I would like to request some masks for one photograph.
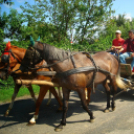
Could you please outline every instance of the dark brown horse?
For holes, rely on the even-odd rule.
[[[21,69],[24,70],[24,65],[33,67],[40,59],[44,59],[48,64],[52,65],[52,68],[59,74],[63,74],[61,73],[72,69],[75,67],[79,68],[80,67],[86,67],[84,66],[93,67],[94,65],[93,63],[87,55],[81,52],[82,53],[76,53],[71,59],[69,53],[63,50],[56,48],[53,46],[46,44],[38,42],[36,42],[32,50],[30,47],[27,52],[32,54],[29,54],[34,56],[29,56],[25,55],[24,60],[23,58]],[[96,78],[95,76],[94,82],[95,88],[98,84],[102,83],[104,86],[106,90],[107,94],[107,104],[106,111],[109,111],[110,106],[111,106],[113,111],[115,109],[114,98],[115,93],[117,89],[117,86],[121,88],[126,88],[126,87],[125,83],[121,80],[121,78],[119,74],[119,62],[117,58],[116,58],[112,55],[106,52],[98,52],[92,56],[96,64],[96,66],[100,68],[110,72],[112,74],[106,74],[99,72],[96,73]],[[57,78],[60,80],[60,84],[63,88],[63,95],[64,101],[63,106],[64,104],[63,111],[62,120],[60,124],[55,130],[57,131],[61,131],[66,124],[66,116],[68,108],[68,104],[69,96],[71,90],[77,91],[81,99],[82,105],[84,109],[88,113],[90,117],[90,121],[92,122],[94,118],[93,114],[86,104],[85,94],[84,89],[89,86],[92,81],[93,73],[93,71],[85,71],[87,72],[76,73],[68,76],[64,75],[59,75],[61,76]],[[113,89],[113,93],[112,106],[110,105],[110,88],[107,82],[108,79]],[[72,60],[73,57],[73,62]]]
[[[14,58],[10,53],[9,63],[5,63],[1,61],[1,56],[0,59],[0,78],[3,79],[7,79],[9,75],[11,72],[16,70],[19,69],[20,65],[19,63],[23,58],[25,54],[26,50],[27,49],[20,48],[15,46],[11,46],[11,50],[14,56]],[[31,85],[27,85],[28,90],[29,90],[31,95],[33,99],[36,103],[36,108],[34,117],[31,119],[29,123],[34,124],[37,122],[35,120],[38,118],[39,110],[41,103],[43,100],[48,90],[54,95],[58,102],[60,106],[60,107],[57,109],[61,111],[62,109],[62,105],[63,105],[54,87],[53,87],[46,85],[38,85],[40,86],[40,90],[39,95],[37,101],[36,100],[33,90],[32,86]],[[13,75],[13,78],[15,83],[14,94],[12,96],[12,100],[5,114],[5,116],[9,116],[8,115],[13,106],[14,101],[20,89],[21,85],[16,84],[16,79],[31,79],[44,80],[51,81],[52,78],[50,77],[46,77],[42,75],[38,76],[40,75],[30,74],[32,75],[25,74],[21,73],[23,74],[18,73],[20,74]],[[49,69],[45,68],[40,69],[36,70],[37,72],[40,71],[49,71]],[[46,63],[45,61],[42,61],[37,65],[40,66]]]

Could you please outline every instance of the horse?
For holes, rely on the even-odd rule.
[[[13,80],[14,78],[15,85],[14,94],[12,96],[12,101],[9,106],[9,107],[5,113],[5,116],[8,116],[11,109],[12,109],[13,105],[13,103],[20,89],[21,85],[16,84],[16,79],[31,79],[44,80],[51,81],[52,79],[52,77],[48,77],[41,75],[37,75],[34,73],[41,71],[49,71],[49,69],[47,68],[37,69],[36,72],[30,72],[25,73],[25,74],[18,70],[20,66],[21,61],[25,54],[26,50],[27,49],[20,48],[15,46],[11,46],[11,50],[10,50],[12,54],[10,54],[9,61],[9,63],[4,63],[1,61],[2,57],[0,59],[0,78],[3,79],[7,79],[9,75],[10,74],[14,72],[16,74],[12,74]],[[47,85],[39,85],[40,87],[40,92],[37,101],[36,100],[33,90],[31,85],[28,85],[27,87],[29,90],[33,99],[36,103],[36,108],[35,113],[33,117],[29,122],[29,126],[31,123],[31,125],[35,124],[38,117],[39,112],[39,108],[44,97],[48,90],[54,95],[58,102],[60,106],[58,109],[58,111],[61,111],[62,109],[62,105],[63,105],[54,88]],[[90,101],[90,99],[91,89],[89,88],[84,90],[87,92],[87,105]],[[44,60],[35,66],[41,66],[47,63]],[[16,71],[17,70],[19,71]]]
[[[11,51],[13,55],[13,57],[10,53],[9,63],[5,63],[1,61],[2,57],[0,59],[0,78],[4,80],[5,79],[7,79],[10,73],[20,68],[20,64],[19,64],[23,58],[26,51],[26,49],[20,48],[16,46],[11,46]],[[34,117],[29,121],[29,124],[35,124],[36,122],[35,120],[38,118],[39,110],[41,103],[43,100],[48,90],[54,95],[57,100],[59,104],[58,112],[59,111],[63,110],[62,109],[63,104],[61,100],[57,94],[57,93],[54,87],[51,87],[47,85],[38,85],[40,86],[40,90],[39,95],[37,101],[34,94],[33,89],[31,85],[27,85],[28,90],[29,90],[31,95],[33,99],[36,104],[36,108]],[[12,100],[6,112],[5,111],[5,116],[8,116],[11,109],[12,109],[13,105],[13,104],[18,93],[20,89],[21,85],[16,84],[16,79],[31,79],[44,80],[51,81],[52,78],[51,77],[47,77],[40,75],[41,76],[33,74],[29,75],[28,74],[28,73],[25,74],[21,73],[20,75],[20,72],[17,76],[17,74],[13,75],[12,76],[15,83],[15,85],[14,92],[12,96]],[[37,72],[40,71],[49,71],[49,69],[47,68],[44,68],[36,70]],[[37,66],[39,66],[47,63],[45,61],[41,61]]]
[[[113,111],[115,110],[115,106],[114,97],[118,87],[124,90],[127,86],[120,77],[119,68],[120,63],[116,57],[104,51],[96,53],[92,57],[88,54],[83,52],[75,52],[71,53],[61,49],[55,47],[48,44],[37,41],[33,44],[30,44],[33,46],[28,48],[23,60],[22,60],[20,69],[24,72],[26,68],[33,68],[35,64],[36,64],[42,59],[44,59],[48,64],[50,66],[57,72],[57,77],[55,78],[59,79],[60,83],[60,84],[63,88],[63,109],[62,120],[59,125],[55,128],[55,131],[61,131],[66,124],[66,116],[68,109],[68,104],[70,92],[71,90],[76,91],[77,91],[80,98],[84,110],[89,114],[90,118],[90,122],[93,122],[94,118],[92,111],[90,110],[86,104],[86,101],[84,89],[88,87],[95,87],[99,84],[103,84],[106,90],[107,96],[107,105],[105,111],[109,112],[108,111],[111,106]],[[94,71],[84,71],[82,72],[69,74],[68,70],[79,69],[82,67],[93,67],[95,66],[104,70],[108,72],[107,74],[97,71],[94,79],[93,81]],[[113,94],[112,102],[110,105],[110,88],[107,82],[107,80],[109,80],[113,90],[112,94]],[[31,54],[29,55],[33,55],[28,57],[27,52]]]

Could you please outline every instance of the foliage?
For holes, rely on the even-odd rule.
[[[1,6],[0,8],[0,43],[2,43],[4,39],[6,36],[5,37],[5,32],[4,32],[6,29],[7,24],[8,20],[8,17],[5,11],[2,15],[1,10]]]
[[[1,79],[0,81],[1,85],[0,83],[1,87],[0,88],[9,89],[10,87],[14,87],[14,82],[12,77],[10,76],[8,79],[3,81]]]
[[[122,36],[124,39],[128,38],[128,32],[130,29],[134,29],[134,19],[131,21],[125,19],[125,15],[120,15],[117,17],[110,17],[115,12],[112,9],[112,4],[113,0],[82,0],[84,1],[78,0],[35,0],[35,4],[31,5],[27,2],[25,2],[25,6],[21,6],[22,13],[18,13],[16,9],[11,9],[9,14],[3,13],[3,15],[0,11],[0,54],[5,47],[6,43],[3,42],[5,38],[11,39],[11,44],[20,47],[27,48],[30,43],[29,36],[32,35],[35,41],[40,35],[41,41],[62,49],[74,51],[87,51],[93,53],[93,52],[105,50],[111,47],[112,41],[115,37],[115,31],[119,29],[122,31]],[[3,82],[6,88],[8,85],[12,81],[9,77],[9,82]],[[74,42],[73,45],[69,42],[73,34]]]
[[[11,96],[13,95],[14,91],[14,87],[6,88],[3,87],[1,91],[1,87],[0,90],[0,102],[5,102],[11,100]],[[29,90],[25,87],[21,87],[19,92],[17,96],[18,97],[26,95],[30,95]],[[33,90],[35,94],[38,94],[39,92],[39,86],[35,85],[31,86],[33,87]]]
[[[8,5],[12,5],[13,4],[12,0],[0,0],[0,4],[4,4],[3,3]]]

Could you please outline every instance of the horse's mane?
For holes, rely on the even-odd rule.
[[[69,56],[69,52],[55,47],[45,43],[37,42],[43,44],[44,48],[43,53],[44,54],[44,58],[48,61],[53,60],[61,61],[65,59]]]
[[[25,48],[21,48],[17,46],[11,45],[11,48],[15,48],[27,50]]]
[[[11,45],[11,47],[16,48],[20,48],[17,46]]]

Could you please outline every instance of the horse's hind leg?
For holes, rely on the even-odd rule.
[[[87,97],[86,102],[87,100],[87,106],[89,104],[90,100],[90,99],[92,88],[88,87],[90,88],[87,88]]]
[[[93,122],[94,116],[93,118],[93,113],[89,110],[86,102],[85,94],[85,90],[83,89],[79,90],[78,91],[79,96],[81,99],[82,105],[84,110],[87,111],[90,117],[90,122]]]
[[[61,100],[63,99],[61,93],[62,91],[60,87],[56,87],[58,88],[58,93]]]
[[[62,130],[64,128],[62,127],[66,125],[66,116],[68,109],[68,103],[70,92],[70,90],[63,88],[63,111],[62,120],[60,124],[60,125],[55,128],[55,132],[56,130],[57,132]]]
[[[109,112],[110,104],[110,87],[108,86],[107,79],[103,84],[103,85],[105,88],[107,95],[107,106],[105,110],[104,109],[105,114],[107,112]]]
[[[15,84],[14,93],[12,96],[11,102],[6,112],[5,111],[5,116],[8,116],[10,111],[12,108],[16,97],[18,93],[21,86],[22,85],[19,85]]]
[[[49,98],[47,104],[48,106],[50,104],[51,100],[51,92],[49,90]]]
[[[113,94],[112,99],[112,103],[111,104],[113,112],[115,109],[115,96],[117,89],[117,85],[115,79],[114,79],[111,81],[112,85],[112,90],[113,88],[112,92],[112,96]]]

